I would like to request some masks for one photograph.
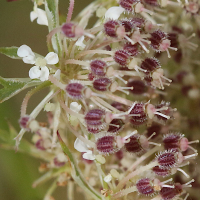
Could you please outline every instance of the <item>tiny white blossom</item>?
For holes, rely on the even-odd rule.
[[[30,19],[32,23],[35,19],[37,19],[37,23],[41,25],[45,25],[48,26],[48,22],[47,18],[46,13],[45,11],[37,7],[37,3],[36,5],[35,3],[33,11],[30,13]]]
[[[79,47],[80,50],[83,50],[84,49],[86,45],[83,43],[84,39],[84,36],[82,36],[76,41],[75,45]]]
[[[108,183],[109,182],[113,179],[112,178],[111,174],[108,174],[108,175],[104,177],[104,181]]]
[[[35,132],[40,128],[39,124],[36,120],[32,120],[29,124],[29,129],[30,127],[31,132]]]
[[[18,56],[22,58],[24,63],[30,64],[34,64],[35,62],[35,55],[32,51],[32,50],[29,46],[25,45],[23,45],[19,47],[17,53]]]
[[[96,157],[95,157],[97,162],[99,162],[101,164],[105,164],[106,160],[102,155],[96,155]]]
[[[44,111],[48,112],[56,110],[55,109],[55,104],[53,103],[49,103],[51,102],[47,103],[44,107]]]
[[[91,150],[88,149],[88,147],[84,142],[77,138],[75,141],[74,146],[75,149],[80,152],[86,152],[83,154],[83,158],[89,160],[95,160],[95,155],[93,155]]]
[[[81,110],[82,106],[83,105],[76,103],[78,102],[72,102],[70,105],[70,109],[75,112],[77,113]]]
[[[17,55],[22,58],[25,63],[30,64],[35,64],[29,71],[29,76],[31,79],[35,79],[38,78],[42,81],[44,81],[48,80],[49,74],[49,70],[47,66],[46,66],[47,64],[51,65],[56,64],[59,62],[59,59],[57,54],[53,52],[49,52],[46,56],[45,58],[39,57],[36,58],[36,57],[31,48],[26,45],[23,45],[18,48]]]
[[[115,20],[119,18],[120,16],[125,10],[124,8],[116,6],[110,8],[106,11],[105,15],[105,19],[111,19]]]

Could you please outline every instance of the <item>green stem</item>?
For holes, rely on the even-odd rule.
[[[93,187],[92,187],[87,183],[78,166],[71,152],[67,146],[65,144],[60,136],[58,132],[57,131],[58,138],[63,151],[65,153],[68,158],[71,165],[71,170],[72,168],[71,174],[74,180],[75,181],[76,181],[78,185],[82,188],[90,195],[96,200],[102,199],[100,194],[99,194],[95,191]]]

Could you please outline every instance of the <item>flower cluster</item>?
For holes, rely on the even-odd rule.
[[[29,82],[37,86],[28,92],[23,101],[21,108],[21,116],[19,120],[21,130],[16,137],[16,149],[20,149],[20,142],[23,142],[23,135],[27,132],[32,133],[32,142],[44,162],[39,168],[41,172],[46,172],[41,179],[36,180],[33,185],[36,186],[48,178],[48,173],[52,171],[52,177],[56,177],[57,186],[67,186],[69,195],[75,192],[71,185],[78,184],[84,191],[85,199],[141,199],[164,200],[187,199],[190,194],[186,194],[188,187],[192,187],[194,180],[190,178],[190,166],[195,166],[193,161],[198,154],[196,149],[191,145],[199,142],[198,140],[190,141],[197,137],[194,128],[190,130],[189,119],[184,125],[180,124],[183,117],[179,111],[180,105],[175,99],[182,99],[176,89],[187,97],[186,101],[194,100],[197,106],[200,98],[199,85],[195,78],[191,66],[199,64],[198,60],[193,59],[193,54],[199,46],[191,41],[199,24],[199,3],[195,1],[176,2],[165,0],[158,1],[154,0],[101,0],[95,1],[87,7],[72,21],[72,16],[74,5],[74,0],[70,0],[69,8],[66,21],[59,20],[58,1],[50,0],[40,1],[34,0],[34,10],[30,15],[31,22],[37,18],[37,23],[49,27],[47,42],[49,53],[44,57],[35,53],[27,45],[23,45],[16,49],[7,49],[7,55],[15,50],[15,56],[25,63],[34,65],[29,71]],[[49,93],[29,115],[27,112],[27,107],[30,97],[38,91],[47,87],[51,89]],[[43,108],[47,115],[47,123],[42,123],[36,119]],[[89,20],[95,13],[98,19],[93,28],[87,28]],[[49,189],[44,200],[52,199],[53,190]],[[45,10],[37,8],[44,3]],[[167,176],[174,176],[166,181]],[[198,109],[194,113],[195,117]]]

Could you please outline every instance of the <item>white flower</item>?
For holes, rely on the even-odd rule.
[[[83,158],[89,160],[95,160],[95,155],[93,155],[92,151],[88,149],[88,147],[84,142],[77,138],[75,141],[74,146],[75,149],[80,152],[86,152],[83,154]]]
[[[121,7],[119,7],[115,6],[110,8],[106,11],[105,15],[105,19],[111,19],[115,20],[119,18],[122,13],[125,12],[125,9]]]
[[[31,48],[26,45],[23,45],[18,48],[17,55],[22,58],[25,63],[30,64],[35,64],[29,71],[29,76],[31,79],[35,79],[38,78],[42,81],[44,81],[48,80],[49,74],[49,70],[47,66],[45,65],[49,64],[47,65],[57,64],[59,60],[58,56],[57,54],[53,52],[49,52],[46,56],[45,58],[41,57],[36,57]]]
[[[104,177],[104,181],[108,183],[109,182],[113,179],[112,178],[111,174],[108,174],[108,175]]]
[[[84,36],[82,36],[76,41],[75,45],[79,47],[80,50],[83,50],[84,49],[86,45],[83,43],[84,39]]]
[[[81,104],[79,104],[76,102],[72,102],[70,105],[70,109],[75,112],[78,113],[81,109],[82,108]]]
[[[23,45],[19,47],[17,53],[18,56],[23,58],[23,62],[29,64],[34,64],[35,62],[35,55],[32,51],[30,47],[26,45]]]
[[[37,23],[41,25],[45,25],[48,26],[48,22],[47,18],[46,13],[45,11],[39,8],[37,8],[37,4],[35,4],[34,7],[33,11],[30,13],[30,19],[32,23],[37,17]]]

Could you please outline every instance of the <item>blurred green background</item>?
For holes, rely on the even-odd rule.
[[[31,0],[21,0],[12,2],[8,2],[5,0],[0,0],[0,46],[3,47],[18,46],[25,44],[31,47],[33,51],[45,56],[48,52],[47,51],[46,43],[47,27],[39,25],[35,22],[30,22],[30,13],[33,9],[33,4]],[[10,151],[4,150],[0,148],[0,200],[42,200],[51,180],[49,183],[42,185],[37,188],[32,188],[32,182],[42,175],[38,172],[38,166],[40,165],[41,161],[20,153],[16,153],[12,150]],[[8,130],[7,122],[9,121],[19,132],[18,122],[20,111],[20,105],[27,91],[23,91],[23,92],[9,100],[1,104],[0,105],[0,129]],[[0,55],[0,76],[7,78],[19,77],[28,77],[28,72],[31,66],[23,63],[21,60],[13,60],[3,55]],[[75,0],[75,8],[73,17],[84,7],[93,0]],[[33,109],[45,94],[38,93],[30,102],[28,109],[28,113]],[[66,15],[69,3],[69,0],[60,0],[60,13]],[[54,197],[58,200],[67,195],[65,189],[60,189]]]

